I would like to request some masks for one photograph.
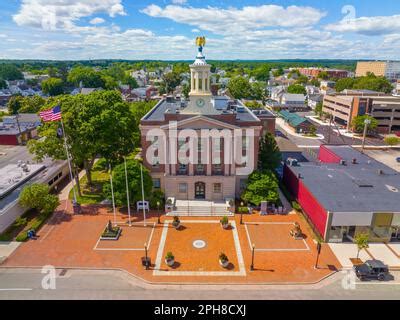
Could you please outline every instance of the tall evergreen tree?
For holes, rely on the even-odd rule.
[[[281,160],[281,153],[275,139],[274,135],[268,132],[261,138],[260,143],[259,153],[258,168],[259,170],[264,171],[276,169],[279,165]]]

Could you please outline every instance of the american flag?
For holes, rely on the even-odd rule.
[[[61,120],[61,107],[59,106],[57,106],[49,110],[44,111],[39,113],[39,115],[44,122],[56,121]]]

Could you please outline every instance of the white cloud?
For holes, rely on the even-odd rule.
[[[267,27],[303,27],[313,25],[319,22],[319,20],[327,14],[314,8],[308,7],[290,6],[286,8],[275,5],[247,6],[240,9],[236,8],[231,8],[225,9],[213,7],[200,8],[188,7],[183,7],[175,5],[169,5],[164,8],[153,4],[140,11],[152,17],[167,18],[179,23],[183,23],[221,35],[230,34],[234,34]]]
[[[126,15],[121,0],[93,0],[89,1],[79,0],[22,0],[21,8],[18,13],[13,16],[13,19],[19,26],[39,28],[47,30],[56,30],[77,31],[81,30],[85,32],[85,28],[76,27],[76,22],[82,18],[91,16],[98,13],[106,13],[111,17],[115,17],[118,15]]]
[[[188,2],[186,1],[188,0],[172,0],[172,2],[173,4],[182,5]]]
[[[361,34],[366,35],[383,35],[393,33],[397,33],[400,28],[400,15],[394,15],[392,16],[383,16],[367,17],[363,17],[352,19],[345,19],[333,24],[330,24],[325,27],[327,30],[339,32],[349,32]]]
[[[103,18],[97,17],[95,19],[94,17],[91,21],[90,19],[90,24],[95,25],[104,23],[106,21]]]
[[[201,31],[199,29],[195,28],[196,29],[192,29],[191,32],[195,33],[199,33]]]

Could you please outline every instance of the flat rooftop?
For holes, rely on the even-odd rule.
[[[253,113],[238,100],[236,100],[234,104],[228,97],[220,96],[213,97],[214,103],[214,108],[221,114],[235,114],[238,121],[249,122],[253,121],[258,123],[260,120]],[[187,106],[187,102],[175,99],[163,99],[146,115],[142,119],[142,121],[159,121],[161,122],[165,120],[165,114],[176,114]],[[232,107],[228,108],[228,103],[232,103]],[[240,112],[235,108],[239,106],[240,108]],[[204,116],[208,116],[205,113]]]
[[[313,162],[301,163],[297,166],[293,166],[289,167],[291,171],[297,175],[300,174],[302,182],[314,196],[319,203],[328,211],[333,212],[400,212],[400,173],[385,165],[363,154],[348,146],[326,146],[332,151],[344,160],[346,160],[346,165],[330,163],[317,163]],[[357,163],[353,164],[352,159],[356,159]]]
[[[4,167],[0,168],[0,199],[4,197],[20,185],[29,180],[36,175],[46,167],[44,165],[36,164],[29,164],[21,162],[17,164],[9,164]]]

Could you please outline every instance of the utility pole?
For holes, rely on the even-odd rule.
[[[330,112],[329,117],[329,123],[328,138],[327,143],[330,144],[331,136],[331,130],[332,130],[331,126],[332,122],[332,115]]]
[[[369,119],[365,119],[364,122],[364,129],[363,133],[362,148],[361,153],[364,153],[365,143],[368,127],[371,122],[371,120]]]

